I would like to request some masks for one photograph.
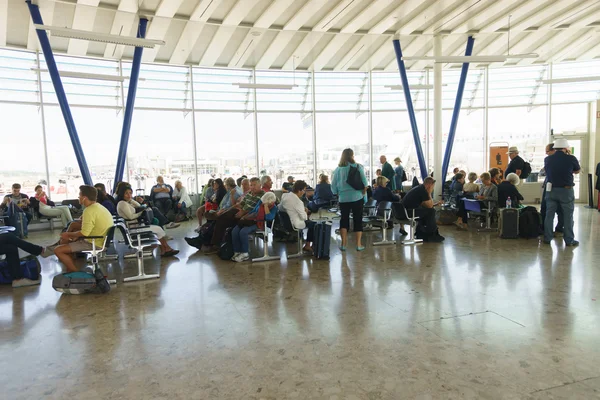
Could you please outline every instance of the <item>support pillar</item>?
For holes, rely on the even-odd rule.
[[[143,51],[143,47],[135,47],[130,78],[126,105],[123,117],[123,126],[120,143],[115,172],[114,186],[113,190],[116,190],[117,183],[123,180],[123,175],[126,163],[128,143],[129,139],[136,94],[139,75]],[[137,38],[145,38],[146,31],[148,20],[145,18],[140,18],[138,27]]]
[[[86,185],[93,185],[93,183],[76,129],[75,125],[64,89],[46,31],[42,29],[36,29],[37,34],[56,95],[71,141],[83,180]],[[27,0],[26,2],[30,12],[33,24],[44,25],[38,6]]]
[[[404,61],[402,59],[402,53],[399,40],[395,39],[393,43],[404,93],[413,136],[417,158],[421,172],[422,179],[426,178],[428,174],[427,168],[420,140],[417,123],[410,90]]]
[[[445,176],[442,176],[442,154],[441,154],[443,134],[442,123],[442,63],[434,63],[434,137],[433,143],[434,151],[434,158],[433,162],[434,166],[434,178],[436,182],[434,189],[435,196],[434,203],[442,193]],[[434,57],[441,57],[442,53],[442,37],[438,35],[434,37]]]
[[[442,167],[442,177],[446,178],[451,157],[453,145],[454,141],[461,107],[464,90],[468,74],[469,63],[465,62],[462,66],[453,113],[444,157]],[[475,39],[469,35],[467,42],[465,56],[471,56]]]

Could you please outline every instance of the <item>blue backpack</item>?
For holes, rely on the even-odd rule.
[[[38,280],[40,277],[41,267],[38,259],[34,256],[28,256],[20,260],[20,266],[22,271],[23,277],[32,280]],[[10,272],[10,269],[6,260],[0,261],[0,284],[8,284],[12,283],[13,279]]]

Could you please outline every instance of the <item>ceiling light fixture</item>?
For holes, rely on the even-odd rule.
[[[553,84],[574,83],[587,82],[596,81],[600,81],[600,76],[592,76],[588,77],[579,77],[565,78],[545,79],[538,81],[544,84]]]
[[[242,89],[265,89],[286,90],[290,90],[299,86],[294,84],[272,84],[250,83],[245,83],[241,82],[239,83],[234,83],[231,85],[235,85]]]
[[[35,24],[34,25],[36,29],[49,31],[52,36],[69,38],[107,43],[129,46],[149,48],[153,48],[158,45],[163,45],[166,43],[161,40],[145,39],[133,37],[99,33],[95,32],[71,29],[69,28]]]
[[[60,76],[63,77],[73,78],[86,79],[100,80],[109,81],[122,82],[126,80],[130,77],[113,75],[100,74],[88,73],[69,71],[59,71]],[[48,72],[48,69],[39,69],[32,66],[31,70],[37,72]],[[139,78],[138,81],[145,81],[145,78]]]

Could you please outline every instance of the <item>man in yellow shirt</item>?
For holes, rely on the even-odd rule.
[[[60,245],[54,249],[54,253],[58,258],[66,267],[68,272],[75,272],[78,270],[74,263],[72,254],[87,250],[92,250],[92,240],[95,241],[96,248],[102,248],[105,239],[84,239],[84,237],[91,236],[105,236],[110,227],[114,225],[113,217],[107,209],[100,204],[96,203],[97,197],[97,189],[91,186],[83,185],[80,186],[79,201],[85,208],[82,217],[82,226],[80,231],[72,232],[65,232],[61,233]]]

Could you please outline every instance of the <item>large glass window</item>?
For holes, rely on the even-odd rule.
[[[38,184],[45,184],[46,178],[41,118],[38,107],[34,106],[7,104],[0,104],[2,118],[0,118],[0,130],[2,137],[3,152],[0,158],[0,196],[10,193],[12,184],[17,182],[22,185],[21,192],[30,196],[34,195],[34,187]]]
[[[0,49],[0,100],[38,102],[39,100],[39,89],[37,79],[37,74],[30,69],[36,66],[36,57],[34,53]]]
[[[587,102],[594,101],[599,98],[600,88],[600,81],[589,81],[585,82],[573,82],[557,84],[552,84],[552,101],[556,103],[579,102]],[[596,73],[600,67],[600,60],[582,62],[572,62],[553,64],[552,75],[553,79],[590,77],[599,75]]]
[[[317,113],[317,169],[318,175],[323,173],[329,176],[331,181],[331,175],[333,171],[338,165],[341,154],[344,149],[349,147],[353,149],[355,154],[355,160],[364,166],[369,183],[372,175],[370,169],[370,153],[368,133],[368,115],[365,113],[361,114],[349,113]]]
[[[200,188],[211,178],[219,178],[232,177],[236,179],[242,175],[250,176],[257,176],[253,116],[245,113],[197,112],[196,117],[197,150],[198,158],[198,176]],[[279,152],[277,148],[265,149],[273,154]]]
[[[588,103],[577,103],[573,104],[552,105],[551,121],[552,119],[551,126],[555,134],[560,133],[588,133]]]
[[[368,110],[368,74],[363,72],[321,72],[315,74],[315,95],[316,109],[326,111],[355,111],[359,112]]]
[[[192,114],[179,111],[158,111],[136,110],[134,113],[128,148],[128,163],[130,182],[136,189],[145,189],[146,194],[149,194],[151,187],[155,184],[157,175],[162,175],[166,183],[173,185],[176,180],[181,180],[184,186],[192,193],[195,189],[192,118]]]
[[[274,187],[279,189],[286,180],[287,176],[294,176],[296,180],[304,180],[314,188],[314,164],[312,122],[312,115],[308,114],[305,118],[300,113],[258,113],[259,166],[261,175],[266,174],[270,175],[274,182]]]
[[[547,104],[547,85],[543,84],[540,80],[547,78],[549,65],[538,65],[540,66],[491,68],[489,70],[489,95],[488,105],[492,107],[497,106],[536,105]]]

